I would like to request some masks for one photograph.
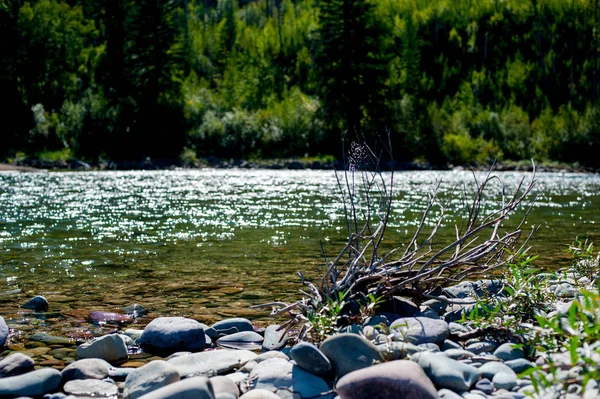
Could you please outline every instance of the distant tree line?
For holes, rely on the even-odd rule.
[[[0,65],[2,124],[0,131],[0,158],[50,153],[87,160],[110,159],[177,158],[192,160],[200,156],[260,158],[339,154],[342,132],[360,132],[371,140],[390,132],[396,159],[466,164],[494,159],[506,160],[537,159],[600,165],[600,107],[599,102],[600,0],[102,0],[0,0]]]

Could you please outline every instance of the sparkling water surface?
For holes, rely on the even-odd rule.
[[[104,172],[0,173],[0,312],[15,331],[13,340],[26,340],[29,335],[41,331],[82,339],[105,332],[115,326],[89,323],[90,311],[121,312],[124,306],[139,303],[149,312],[130,325],[136,327],[159,315],[182,315],[210,323],[225,317],[241,316],[264,321],[268,313],[249,310],[248,306],[273,300],[292,300],[298,297],[297,270],[316,278],[323,266],[320,239],[333,255],[343,244],[347,236],[343,205],[334,171],[249,170],[205,170]],[[525,227],[541,226],[531,242],[533,253],[541,254],[537,266],[555,268],[568,265],[567,246],[578,234],[584,234],[600,245],[600,176],[591,174],[541,173],[536,176],[537,199]],[[463,197],[473,193],[473,173],[460,171],[428,172],[395,172],[393,185],[394,201],[385,242],[387,249],[410,240],[425,204],[425,198],[441,179],[440,196],[448,215],[440,233],[440,242],[450,240],[464,204]],[[18,306],[34,295],[45,295],[50,303],[50,313],[40,316]],[[531,179],[531,173],[498,172],[508,191],[512,192],[522,179]],[[484,204],[484,211],[489,213],[497,197],[491,196]],[[507,223],[516,222],[524,211],[523,206]],[[500,185],[497,179],[491,186],[491,193],[498,194]],[[485,174],[476,173],[480,182]]]

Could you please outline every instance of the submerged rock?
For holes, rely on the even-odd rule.
[[[31,299],[21,306],[21,307],[25,309],[29,309],[33,310],[37,312],[45,312],[49,309],[49,304],[45,297],[41,296],[38,295]]]

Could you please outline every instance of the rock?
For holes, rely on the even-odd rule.
[[[79,346],[76,351],[76,356],[78,359],[91,358],[103,359],[109,362],[128,358],[127,348],[124,342],[120,336],[115,334],[110,334],[99,337],[92,340]]]
[[[114,380],[119,381],[124,381],[130,373],[137,369],[133,368],[129,368],[125,367],[126,368],[118,367],[113,367],[109,368],[109,373],[108,377]]]
[[[447,339],[447,340],[444,341],[442,347],[441,346],[442,351],[445,351],[449,349],[462,349],[462,346],[459,344],[453,341]]]
[[[118,393],[118,387],[113,383],[101,380],[87,379],[85,380],[75,380],[69,381],[64,385],[63,390],[65,393],[79,397],[116,397]]]
[[[498,373],[503,372],[510,374],[510,373],[514,373],[511,368],[500,362],[489,362],[482,365],[479,369],[483,376],[483,377],[491,379]],[[516,373],[515,376],[516,379]]]
[[[478,381],[477,381],[475,385],[475,389],[482,391],[484,393],[489,394],[487,395],[492,394],[495,389],[494,386],[490,380],[486,378],[484,378]]]
[[[400,318],[396,320],[391,324],[390,329],[396,333],[404,336],[406,341],[416,344],[430,343],[441,344],[446,340],[450,333],[449,324],[442,320],[436,320],[424,317],[409,317],[407,318]]]
[[[34,362],[32,358],[19,352],[17,352],[8,356],[0,361],[0,378],[12,376],[25,373],[33,370],[34,366]]]
[[[335,374],[338,379],[352,371],[371,366],[373,362],[382,360],[381,356],[376,346],[362,336],[348,333],[334,335],[326,339],[321,345],[320,349],[330,361],[333,367]]]
[[[380,305],[378,311],[382,312],[391,313],[403,317],[411,317],[416,315],[420,310],[418,306],[413,302],[410,299],[398,296],[394,296],[392,299],[387,301]]]
[[[523,350],[519,347],[515,347],[515,344],[511,343],[504,343],[497,348],[494,352],[495,356],[505,361],[516,360],[514,359],[525,358],[525,354]]]
[[[264,351],[279,350],[285,347],[288,338],[285,332],[285,328],[278,332],[280,325],[270,325],[265,329],[264,336],[264,340],[262,346],[262,350]]]
[[[9,334],[9,329],[3,317],[1,315],[0,317],[0,347],[3,347],[5,344]]]
[[[170,384],[141,396],[140,399],[215,399],[213,389],[207,377],[193,377]]]
[[[501,280],[481,280],[477,281],[465,281],[453,286],[442,289],[449,297],[458,298],[479,297],[499,294],[504,287],[504,285]]]
[[[61,375],[59,371],[51,368],[44,368],[24,374],[0,379],[0,397],[13,397],[24,396],[37,397],[57,390],[61,383]]]
[[[424,343],[417,345],[417,346],[424,349],[425,350],[433,352],[440,352],[440,349],[438,345],[433,343]]]
[[[134,305],[130,305],[123,308],[123,311],[127,314],[135,318],[146,313],[146,309],[142,305],[136,304],[132,304]]]
[[[249,361],[257,357],[255,353],[245,350],[216,350],[204,352],[196,353],[178,357],[168,360],[171,365],[175,366],[181,378],[191,376],[200,375],[210,377],[217,375],[222,375],[239,368]]]
[[[446,309],[448,305],[448,303],[435,299],[431,299],[426,301],[421,304],[421,311],[423,307],[427,307],[435,311],[439,315],[443,314]]]
[[[259,355],[245,364],[242,368],[237,371],[250,373],[255,366],[263,361],[274,358],[281,358],[287,361],[290,358],[283,353],[279,351],[268,351],[270,352],[263,353]]]
[[[330,372],[332,367],[331,363],[325,354],[312,344],[307,342],[300,342],[293,347],[290,353],[291,357],[299,367],[315,375],[324,375]]]
[[[240,399],[280,399],[280,397],[274,393],[265,389],[254,389],[249,391],[240,397]]]
[[[413,355],[412,360],[417,362],[423,369],[427,375],[437,386],[451,389],[457,391],[464,391],[469,390],[472,385],[478,380],[481,375],[478,369],[460,362],[443,356],[438,354],[427,352],[421,352]]]
[[[316,397],[330,390],[326,382],[321,378],[311,374],[283,359],[277,358],[267,360],[257,365],[250,374],[248,378],[252,381],[254,389],[264,389],[273,392],[283,399],[295,399]],[[329,396],[322,396],[323,399]]]
[[[437,392],[433,384],[419,365],[414,362],[405,360],[397,360],[357,370],[347,374],[336,383],[336,390],[342,399],[400,399],[404,398],[419,399],[437,399]]]
[[[518,374],[523,372],[531,368],[535,367],[535,364],[525,359],[520,358],[518,359],[510,360],[505,362],[505,366],[506,365],[511,368],[514,372]]]
[[[238,386],[229,378],[225,376],[216,376],[209,379],[212,386],[215,395],[225,394],[229,394],[234,398],[239,398],[240,394]]]
[[[471,352],[466,350],[460,349],[449,349],[443,352],[448,357],[455,360],[463,359],[467,359],[471,358],[476,355]]]
[[[505,372],[500,372],[495,374],[492,380],[493,385],[497,389],[505,389],[509,391],[517,385],[517,375],[513,372],[509,373]]]
[[[215,399],[237,399],[237,397],[231,394],[226,392],[227,393],[221,393],[215,394]]]
[[[179,374],[174,366],[163,360],[155,360],[129,373],[125,380],[123,394],[123,399],[136,399],[150,392],[181,380]]]
[[[448,389],[447,389],[443,388],[445,389],[441,389],[438,391],[438,395],[440,399],[463,399],[461,396],[454,392]]]
[[[491,353],[498,348],[499,344],[495,342],[491,341],[483,340],[485,341],[479,341],[471,343],[466,346],[466,350],[467,350],[475,354],[479,354],[484,352],[488,352]]]
[[[48,302],[45,297],[41,296],[35,296],[35,297],[26,302],[26,303],[20,306],[23,307],[21,308],[34,310],[36,312],[45,312],[48,310],[49,306]]]
[[[383,344],[377,346],[381,356],[386,360],[397,360],[406,358],[407,356],[417,352],[426,351],[426,349],[415,345],[410,343],[400,342],[391,342]]]
[[[195,352],[203,350],[206,342],[204,331],[200,323],[195,320],[182,317],[160,317],[155,319],[147,325],[142,335],[137,341],[138,345],[143,349],[149,353],[166,355],[180,351],[188,351]]]
[[[96,358],[91,358],[87,359],[83,359],[70,364],[61,371],[63,383],[71,380],[84,379],[96,379],[100,380],[109,376],[109,371],[111,367],[110,363],[104,360]]]
[[[427,307],[424,308],[423,307],[419,313],[417,313],[417,316],[430,318],[433,319],[440,319],[440,317],[438,313],[431,309]]]
[[[444,320],[449,323],[461,320],[465,315],[469,315],[474,308],[475,305],[471,304],[451,304],[447,309],[447,310],[443,317]]]
[[[73,340],[65,337],[61,337],[50,335],[46,333],[35,333],[30,337],[30,341],[44,342],[47,345],[52,345],[56,344],[61,345],[69,345],[73,343]]]
[[[99,324],[107,323],[112,324],[117,324],[124,323],[132,321],[132,316],[125,314],[110,312],[98,311],[94,311],[89,314],[89,319],[92,323]]]
[[[367,339],[371,341],[375,340],[379,334],[380,334],[378,330],[372,326],[366,325],[368,326],[363,327],[362,332],[362,333],[365,337]]]
[[[262,348],[263,337],[259,334],[253,331],[244,331],[240,332],[223,336],[216,341],[217,345],[233,349],[241,349],[254,350]]]
[[[212,325],[212,328],[216,330],[218,334],[230,334],[235,332],[254,331],[253,325],[248,319],[242,318],[230,318],[218,322]],[[237,330],[232,332],[232,328]]]
[[[583,397],[582,399],[596,399],[600,397],[600,386],[599,382],[593,379],[590,379],[586,384],[584,388],[584,392]]]

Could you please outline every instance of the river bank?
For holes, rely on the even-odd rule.
[[[318,340],[317,325],[312,322],[312,339],[296,342],[294,332],[279,331],[281,319],[265,327],[258,326],[247,318],[238,317],[221,320],[209,326],[192,318],[163,316],[155,318],[142,329],[130,329],[127,325],[147,311],[141,304],[124,307],[121,313],[97,312],[94,322],[112,324],[114,331],[88,341],[39,333],[23,344],[16,343],[21,326],[0,317],[0,345],[7,347],[0,355],[0,397],[82,398],[169,399],[190,397],[210,399],[247,399],[308,398],[375,399],[380,398],[447,399],[598,398],[600,369],[600,312],[597,273],[588,277],[577,273],[581,268],[542,276],[524,289],[543,292],[543,302],[528,298],[540,313],[536,323],[527,317],[517,321],[509,306],[524,299],[514,296],[514,283],[509,275],[501,279],[466,282],[446,288],[439,298],[416,303],[406,298],[395,297],[374,314],[348,325],[338,325],[333,333]],[[38,296],[20,306],[35,318],[52,317],[53,304]],[[491,302],[508,305],[501,313],[483,311]],[[591,259],[597,269],[599,258]]]
[[[144,160],[102,161],[89,163],[75,159],[52,161],[32,158],[22,159],[17,162],[0,163],[0,171],[12,171],[31,172],[51,170],[56,171],[71,170],[75,171],[118,170],[162,170],[214,168],[218,169],[239,168],[243,169],[300,170],[343,170],[344,166],[343,161],[329,157],[249,160],[241,159],[231,159],[215,157],[208,157],[193,161],[184,162],[172,159],[152,159],[148,158]],[[410,162],[395,162],[386,164],[382,166],[385,170],[408,171],[463,170],[490,170],[491,164],[454,165],[445,163],[438,164],[422,161],[412,161]],[[583,165],[552,162],[544,162],[535,165],[536,171],[541,172],[568,173],[600,173],[600,169]],[[496,171],[533,171],[533,164],[529,161],[508,161],[496,163],[494,167]]]

